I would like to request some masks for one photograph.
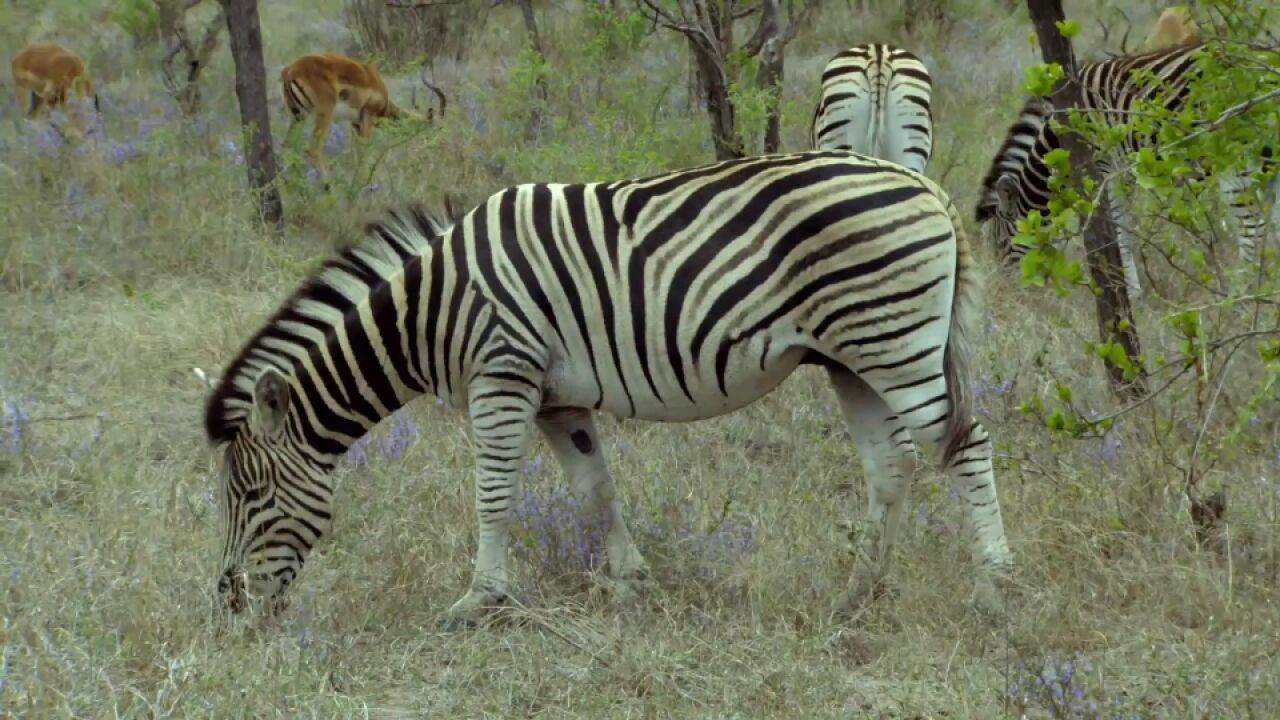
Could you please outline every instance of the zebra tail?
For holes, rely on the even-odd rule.
[[[981,317],[982,280],[973,250],[954,204],[947,200],[947,209],[953,225],[956,247],[955,283],[949,332],[944,351],[944,373],[950,407],[943,442],[943,463],[948,466],[967,443],[974,423],[974,400],[970,382],[970,373],[972,361],[972,334]]]
[[[867,125],[865,143],[865,154],[878,159],[886,156],[881,144],[884,138],[883,129],[886,125],[885,111],[885,99],[880,91],[879,81],[880,79],[878,72],[872,81],[868,94],[870,109]],[[867,75],[870,79],[870,71]]]

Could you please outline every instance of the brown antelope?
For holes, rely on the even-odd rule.
[[[23,115],[33,119],[57,107],[66,108],[76,134],[83,135],[88,126],[87,107],[91,99],[95,113],[99,111],[99,101],[82,60],[72,52],[55,43],[32,43],[19,52],[10,62],[16,96]],[[71,92],[79,97],[79,102],[68,104],[68,96]]]
[[[374,124],[381,118],[397,119],[406,118],[421,122],[430,121],[434,116],[434,110],[428,110],[427,115],[403,109],[395,105],[380,74],[372,65],[337,53],[303,55],[282,69],[281,78],[284,100],[293,120],[289,132],[290,137],[307,113],[314,114],[314,127],[306,153],[323,180],[327,176],[323,156],[323,147],[335,117],[350,121],[360,138],[370,138]],[[440,99],[440,112],[443,116],[447,100],[440,90],[426,81],[424,76],[421,81]]]
[[[1165,9],[1159,17],[1155,26],[1145,42],[1144,51],[1152,51],[1165,49],[1202,40],[1199,27],[1191,16],[1188,8],[1184,5],[1176,5]]]

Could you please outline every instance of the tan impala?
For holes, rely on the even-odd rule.
[[[323,146],[335,118],[350,121],[360,138],[369,138],[374,125],[381,118],[398,119],[407,118],[426,123],[434,117],[434,110],[428,110],[427,114],[401,109],[392,101],[382,77],[372,65],[337,53],[303,55],[282,69],[281,78],[284,100],[293,120],[289,133],[290,137],[306,115],[314,115],[314,125],[307,153],[322,179],[327,176],[323,156]],[[447,100],[442,92],[423,78],[423,83],[440,99],[440,112],[443,116]]]
[[[1202,39],[1199,27],[1191,17],[1189,9],[1183,5],[1177,5],[1165,9],[1159,17],[1154,28],[1145,43],[1144,51],[1152,51],[1166,49],[1185,44],[1198,42]]]
[[[16,96],[23,115],[29,118],[35,118],[48,113],[56,107],[66,110],[76,133],[83,135],[88,126],[88,107],[90,100],[96,113],[99,108],[99,103],[83,61],[71,51],[55,43],[32,43],[19,52],[10,62]],[[75,94],[80,102],[68,103],[68,97]]]

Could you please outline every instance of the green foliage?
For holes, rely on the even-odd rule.
[[[776,93],[759,85],[760,62],[758,58],[739,52],[731,56],[728,64],[730,76],[734,78],[729,84],[729,94],[735,113],[736,130],[740,144],[748,155],[763,153],[763,136],[771,108],[777,101]]]
[[[597,61],[602,61],[627,55],[640,50],[648,34],[648,23],[643,16],[637,13],[618,13],[603,5],[588,4],[585,9],[583,20],[586,39],[582,51],[587,58]]]
[[[1026,81],[1023,87],[1027,93],[1038,96],[1046,96],[1051,92],[1055,84],[1064,77],[1064,72],[1061,66],[1055,62],[1046,64],[1038,64],[1027,68],[1025,72]]]
[[[155,2],[151,0],[117,0],[115,7],[111,13],[111,19],[133,39],[136,45],[141,46],[149,44],[157,40],[159,36],[159,12]]]

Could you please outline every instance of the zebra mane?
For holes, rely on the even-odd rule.
[[[204,421],[207,438],[214,444],[229,442],[239,433],[249,415],[255,382],[266,368],[273,367],[288,377],[292,375],[295,360],[326,339],[328,328],[336,327],[367,298],[403,270],[451,226],[419,205],[389,210],[385,219],[366,225],[364,240],[342,249],[296,290],[255,334],[227,367],[206,403]]]
[[[998,202],[995,186],[1000,177],[1004,175],[1018,176],[1031,157],[1040,134],[1047,126],[1047,121],[1054,109],[1051,99],[1041,96],[1030,96],[1019,112],[1018,119],[1007,131],[1005,140],[996,154],[982,184],[976,211],[976,222],[983,223],[994,215]]]

